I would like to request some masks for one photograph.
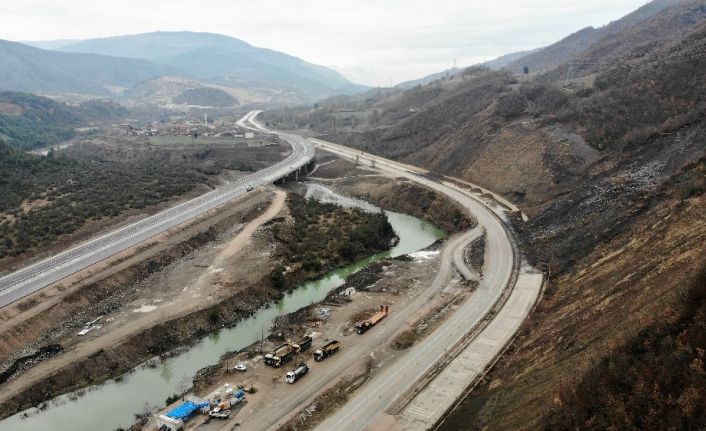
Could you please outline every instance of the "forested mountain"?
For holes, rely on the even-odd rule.
[[[190,105],[202,106],[225,107],[230,107],[238,104],[238,101],[232,96],[224,91],[213,88],[196,88],[186,90],[174,99],[174,103],[182,103]]]
[[[257,96],[252,101],[271,101],[276,103],[307,102],[337,94],[350,94],[362,91],[365,87],[354,84],[335,71],[277,51],[254,47],[238,39],[216,34],[185,32],[156,32],[137,35],[93,39],[72,43],[66,41],[34,43],[39,46],[56,47],[57,51],[46,50],[19,43],[0,40],[0,90],[22,91],[52,95],[83,95],[119,97],[124,94],[131,95],[129,89],[146,81],[156,81],[160,78],[170,77],[197,82],[200,87],[210,86],[249,90]]]
[[[89,122],[120,118],[127,115],[127,110],[123,107],[112,102],[95,100],[72,106],[43,97],[17,92],[0,92],[0,138],[6,141],[8,145],[21,149],[30,149],[41,146],[51,145],[69,139],[75,135],[74,129]]]
[[[137,83],[153,77],[176,73],[173,68],[144,60],[119,58],[89,54],[75,54],[45,50],[18,43],[0,40],[0,90],[7,90],[46,94],[75,93],[108,96],[121,88],[131,87]]]

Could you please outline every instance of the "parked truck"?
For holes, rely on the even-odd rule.
[[[363,334],[372,327],[376,325],[379,321],[386,317],[388,313],[388,305],[381,305],[379,311],[368,319],[360,321],[356,323],[356,330],[358,334]]]
[[[271,353],[265,355],[265,364],[271,366],[275,367],[279,367],[289,362],[296,353],[295,349],[291,344],[285,343],[277,348]]]
[[[307,350],[311,347],[312,342],[312,338],[308,335],[303,337],[296,343],[292,345],[297,353],[300,353]]]
[[[340,342],[335,340],[325,345],[320,349],[316,350],[314,353],[314,357],[315,361],[319,362],[328,357],[332,355],[338,351],[340,347]]]
[[[300,363],[295,369],[287,373],[285,378],[286,382],[292,384],[308,373],[309,367],[304,363]]]

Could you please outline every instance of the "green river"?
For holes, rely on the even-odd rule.
[[[408,254],[424,249],[443,236],[442,232],[427,222],[411,216],[387,211],[388,219],[399,238],[399,243],[393,249],[375,255],[330,272],[318,280],[305,283],[269,308],[263,308],[249,318],[243,320],[234,327],[224,329],[200,341],[183,352],[162,361],[155,367],[139,366],[116,381],[112,380],[76,393],[58,397],[48,402],[43,410],[33,408],[8,418],[0,422],[0,431],[70,430],[75,431],[112,431],[119,427],[128,428],[135,420],[134,414],[143,411],[146,405],[153,407],[162,407],[166,398],[179,391],[179,387],[187,378],[189,382],[196,371],[208,365],[215,364],[226,351],[237,351],[260,339],[262,331],[268,333],[274,318],[280,315],[292,312],[323,299],[329,291],[343,284],[346,277],[376,260]],[[345,206],[354,206],[373,211],[380,210],[364,202],[346,198],[318,185],[310,184],[306,196]]]

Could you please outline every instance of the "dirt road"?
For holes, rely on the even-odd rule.
[[[238,235],[228,243],[218,255],[214,262],[214,266],[218,265],[222,265],[223,261],[234,256],[248,244],[253,234],[260,226],[276,217],[282,209],[286,200],[286,193],[279,189],[272,189],[275,195],[273,200],[269,207],[264,213],[248,223]]]
[[[222,430],[230,430],[235,423],[240,423],[241,429],[252,430],[261,430],[277,428],[285,423],[303,407],[313,402],[320,392],[335,383],[344,373],[356,368],[379,348],[387,343],[399,329],[417,320],[419,311],[429,304],[438,294],[450,284],[454,274],[452,264],[454,251],[459,247],[465,247],[478,233],[474,230],[466,233],[452,237],[444,246],[440,252],[439,267],[431,284],[425,288],[404,308],[392,308],[389,316],[368,333],[362,336],[352,335],[358,337],[355,346],[344,346],[339,354],[321,363],[317,363],[312,372],[290,389],[288,397],[281,399],[269,399],[269,403],[261,403],[253,408],[246,407],[229,423],[224,426]]]
[[[102,349],[110,349],[132,336],[159,323],[193,312],[211,304],[217,297],[233,294],[222,289],[218,279],[226,277],[236,278],[233,272],[223,269],[236,266],[230,264],[248,245],[253,235],[259,227],[279,214],[284,205],[286,193],[278,189],[270,188],[274,193],[274,197],[270,203],[268,209],[245,225],[236,236],[224,244],[219,252],[212,259],[209,267],[199,269],[200,275],[192,281],[182,279],[179,284],[162,279],[158,280],[162,287],[154,285],[136,299],[124,305],[122,309],[104,319],[103,327],[85,337],[73,337],[68,343],[69,348],[62,354],[46,361],[30,369],[5,386],[0,395],[0,404],[30,386],[42,381],[46,377],[58,372],[68,365],[81,360]],[[188,262],[188,267],[193,274],[194,265]],[[270,199],[264,194],[264,203]]]
[[[327,150],[348,158],[353,158],[392,172],[444,194],[458,202],[477,218],[479,226],[486,231],[486,254],[482,280],[480,286],[453,316],[442,324],[434,333],[415,346],[393,366],[389,367],[356,392],[346,405],[321,424],[317,429],[326,430],[364,430],[390,406],[401,397],[431,370],[447,351],[457,345],[492,309],[506,288],[512,288],[512,275],[517,265],[516,256],[509,234],[489,205],[448,182],[440,183],[418,174],[419,169],[398,163],[326,142],[315,140],[316,144]],[[503,336],[492,340],[494,346],[503,342]],[[513,333],[502,333],[507,340]],[[473,230],[463,235],[473,235]],[[451,253],[455,252],[456,248],[452,248]]]

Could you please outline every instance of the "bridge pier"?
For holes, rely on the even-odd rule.
[[[277,185],[281,184],[285,184],[289,179],[294,179],[294,181],[299,181],[300,176],[305,176],[309,174],[314,168],[316,164],[316,160],[312,159],[309,163],[295,170],[289,174],[273,182]]]

